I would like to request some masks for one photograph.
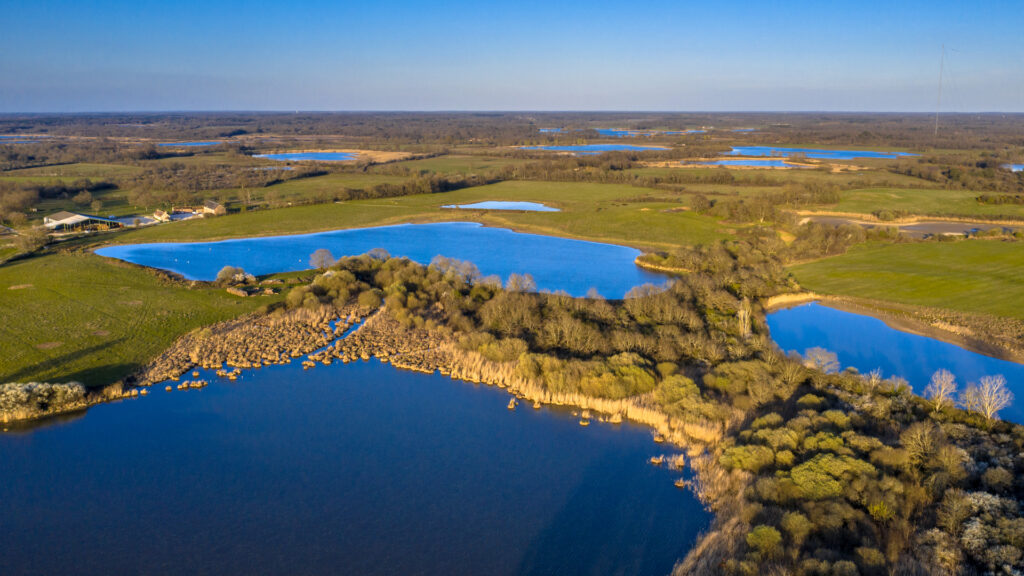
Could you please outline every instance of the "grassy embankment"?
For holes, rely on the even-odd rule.
[[[977,197],[983,193],[967,190],[871,188],[846,191],[841,193],[839,203],[821,207],[821,210],[862,214],[871,214],[879,210],[902,211],[909,215],[928,216],[953,216],[983,219],[987,218],[1010,217],[1024,221],[1024,205],[1011,204],[999,205],[984,204],[977,201]]]
[[[849,296],[931,307],[1024,320],[1024,311],[1020,304],[1024,299],[1024,247],[1021,243],[992,240],[968,240],[970,241],[885,245],[867,245],[856,248],[844,255],[795,266],[791,270],[804,288],[823,294]]]
[[[190,289],[183,285],[162,279],[152,272],[90,254],[50,254],[0,265],[0,332],[0,381],[78,381],[93,386],[108,384],[129,374],[167,347],[177,338],[192,329],[247,313],[277,297],[239,298],[211,288]]]

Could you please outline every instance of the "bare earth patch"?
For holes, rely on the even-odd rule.
[[[92,333],[92,334],[96,336],[101,336],[101,337],[110,335],[110,332],[106,330],[97,330]]]
[[[17,285],[13,285],[9,286],[8,290],[15,290],[31,288],[34,286],[31,284],[19,284]]]
[[[36,348],[44,350],[56,348],[62,345],[64,343],[57,341],[59,342],[49,342],[37,344]]]

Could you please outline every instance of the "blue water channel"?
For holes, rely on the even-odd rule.
[[[344,152],[294,152],[290,153],[260,154],[253,157],[281,161],[311,161],[338,162],[351,161],[356,159],[356,154]]]
[[[721,159],[713,161],[703,162],[683,163],[689,166],[734,166],[757,167],[767,168],[772,167],[799,168],[800,166],[790,164],[781,159]]]
[[[770,313],[766,318],[772,338],[782,350],[804,354],[808,348],[821,347],[836,353],[843,368],[850,366],[865,374],[879,367],[885,377],[898,376],[907,380],[915,392],[921,394],[936,370],[947,369],[955,375],[961,390],[984,375],[1003,375],[1017,400],[1000,415],[1007,420],[1024,423],[1024,365],[998,359],[970,351],[955,345],[891,328],[882,321],[872,317],[839,310],[815,303],[811,303]]]
[[[170,147],[199,147],[212,146],[217,145],[222,143],[222,141],[195,141],[191,142],[177,142],[161,143],[157,146]]]
[[[584,428],[568,411],[521,406],[510,412],[506,391],[432,375],[400,371],[375,360],[303,370],[298,363],[246,371],[233,383],[202,371],[210,386],[200,390],[165,392],[161,385],[145,397],[94,407],[86,413],[25,431],[0,434],[0,514],[5,523],[0,545],[0,572],[7,576],[35,574],[414,574],[433,575],[470,574],[668,574],[710,521],[693,494],[673,486],[682,473],[647,464],[650,457],[672,451],[652,441],[651,431],[634,425],[594,423]]]
[[[916,156],[916,154],[901,152],[856,151],[852,150],[822,149],[762,146],[741,146],[732,148],[729,154],[737,156],[772,156],[789,157],[796,154],[802,154],[808,158],[838,160],[846,160],[862,158],[874,158],[889,159]]]
[[[584,145],[550,145],[526,146],[522,149],[531,150],[563,151],[572,152],[576,152],[582,154],[598,154],[611,151],[652,151],[669,150],[669,148],[657,146],[643,146],[624,144],[588,144]]]
[[[309,269],[310,254],[325,247],[336,257],[362,254],[381,247],[394,256],[404,256],[426,265],[437,255],[474,262],[483,275],[497,275],[505,279],[511,274],[531,273],[539,289],[554,291],[562,290],[574,296],[584,296],[591,287],[608,298],[620,298],[633,287],[646,283],[663,284],[665,276],[641,269],[633,263],[640,251],[629,247],[548,236],[519,233],[507,229],[487,227],[471,222],[413,224],[342,230],[310,234],[237,239],[216,242],[160,243],[110,246],[96,250],[98,254],[177,273],[194,280],[213,280],[223,266],[241,267],[255,275]]]

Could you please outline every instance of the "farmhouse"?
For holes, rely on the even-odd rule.
[[[168,222],[171,220],[171,216],[167,212],[163,210],[157,209],[153,214],[153,219],[159,222]]]
[[[68,230],[90,230],[122,227],[122,223],[114,219],[106,218],[98,216],[61,211],[54,214],[44,217],[43,222],[45,227],[55,231]]]

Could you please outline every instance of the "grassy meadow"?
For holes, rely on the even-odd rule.
[[[937,242],[906,244],[866,245],[854,248],[844,255],[795,266],[791,270],[803,288],[825,294],[852,296],[1007,317],[1024,319],[1024,248],[1020,243],[995,240],[968,240],[956,242]]]
[[[191,289],[162,279],[150,271],[91,254],[50,254],[43,256],[14,261],[0,267],[0,348],[0,381],[77,381],[94,386],[108,384],[126,376],[168,347],[175,339],[192,329],[241,315],[271,301],[275,296],[240,298],[212,288]]]

